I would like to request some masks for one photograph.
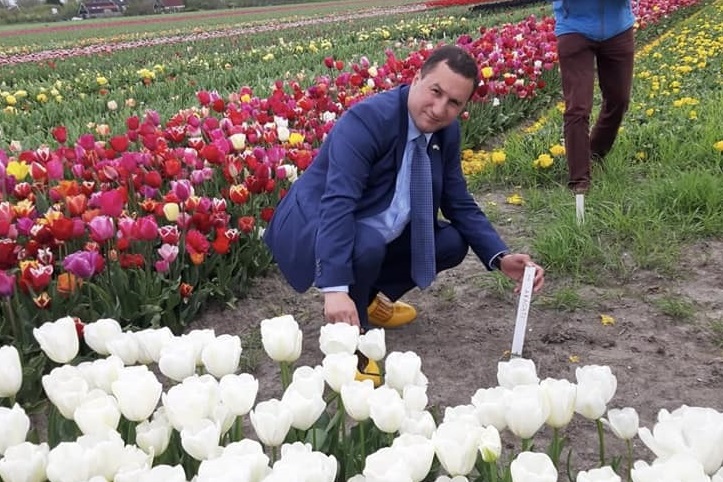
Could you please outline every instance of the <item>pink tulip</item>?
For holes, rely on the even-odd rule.
[[[112,218],[101,215],[95,217],[87,224],[90,232],[90,237],[96,242],[101,243],[110,239],[115,235],[115,229]]]

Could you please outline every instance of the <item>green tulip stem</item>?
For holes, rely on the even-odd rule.
[[[287,389],[290,384],[292,379],[291,366],[288,362],[280,362],[281,377],[282,387],[284,391]]]
[[[231,442],[237,442],[243,439],[243,424],[241,416],[237,416],[232,426],[231,433]]]
[[[497,482],[498,476],[496,462],[488,462],[486,463],[489,473],[489,478],[490,482]]]
[[[366,452],[365,429],[365,424],[363,421],[358,424],[359,430],[360,443],[361,467],[363,467],[365,462],[366,456]]]
[[[596,422],[599,444],[600,467],[603,467],[605,464],[605,455],[604,438],[604,434],[603,425],[601,419],[597,419]]]
[[[530,450],[532,446],[532,438],[523,438],[522,441],[522,446],[521,448],[522,452],[529,451],[531,451]]]
[[[9,297],[5,297],[3,301],[3,307],[5,308],[6,316],[10,323],[12,334],[13,340],[18,348],[18,352],[22,354],[22,348],[24,344],[24,338],[22,330],[17,325],[17,321],[15,317],[13,308]]]
[[[633,463],[633,446],[631,438],[626,440],[628,464],[627,476],[627,480],[630,482],[631,480],[631,475]]]
[[[272,446],[271,449],[271,465],[273,465],[277,459],[277,453],[278,447],[276,446]]]
[[[340,395],[337,400],[337,410],[340,416],[339,419],[339,439],[340,443],[339,446],[344,448],[344,452],[348,453],[345,446],[346,440],[345,416],[346,417],[343,401]],[[339,461],[340,467],[339,473],[344,475],[346,479],[345,464],[344,457],[339,457]]]

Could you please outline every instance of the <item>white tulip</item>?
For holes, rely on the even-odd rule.
[[[577,472],[576,482],[621,482],[621,477],[609,466],[605,466],[600,468]]]
[[[369,398],[374,391],[374,386],[372,381],[367,379],[359,381],[355,380],[344,384],[341,388],[341,393],[342,401],[346,412],[354,421],[363,421],[369,419]]]
[[[504,361],[498,362],[497,377],[499,386],[511,389],[518,385],[537,384],[540,382],[536,372],[536,367],[533,361],[529,359],[519,358],[512,358],[508,361]]]
[[[240,461],[240,465],[250,469],[250,482],[256,482],[261,481],[266,474],[270,471],[269,465],[269,459],[263,451],[262,445],[258,441],[247,438],[240,441],[231,443],[224,447],[221,457],[233,457]]]
[[[622,409],[611,409],[607,411],[608,418],[601,421],[606,425],[609,426],[615,435],[622,440],[631,440],[637,435],[639,426],[639,417],[637,411],[631,407],[627,407]]]
[[[299,430],[307,431],[315,423],[324,411],[326,407],[326,403],[323,398],[323,393],[318,391],[313,385],[299,382],[292,382],[285,391],[282,397],[281,401],[292,413],[292,422],[291,426]]]
[[[478,389],[472,397],[471,401],[477,410],[477,415],[481,426],[493,425],[500,431],[504,430],[507,426],[506,418],[505,416],[510,395],[512,390],[498,386],[492,388],[482,389]]]
[[[363,475],[367,482],[414,482],[411,475],[412,470],[410,466],[410,462],[403,457],[400,449],[391,447],[384,447],[367,456],[363,471]]]
[[[311,383],[315,385],[319,391],[323,391],[325,387],[325,381],[322,367],[318,365],[314,367],[306,366],[301,366],[296,368],[292,376],[292,382],[296,382]]]
[[[202,419],[194,422],[183,428],[181,432],[181,443],[184,450],[192,457],[197,460],[205,460],[214,458],[221,454],[222,449],[219,445],[221,432],[221,428],[218,423],[207,419]]]
[[[556,379],[548,378],[540,382],[540,386],[550,408],[550,412],[546,422],[550,426],[554,428],[561,428],[566,426],[571,420],[575,412],[575,404],[577,392],[577,386],[565,379]]]
[[[6,482],[42,482],[46,480],[46,467],[48,458],[49,448],[48,443],[42,443],[38,445],[27,442],[23,442],[7,448],[2,459],[0,459],[0,478]]]
[[[238,368],[242,351],[240,336],[234,335],[223,334],[208,343],[204,348],[201,355],[202,362],[206,370],[212,375],[219,379],[225,375],[235,373]]]
[[[98,354],[106,356],[110,354],[107,345],[108,341],[112,340],[121,335],[122,329],[119,323],[113,319],[105,318],[86,324],[83,330],[83,334],[84,340],[89,347]]]
[[[89,362],[83,362],[77,366],[83,377],[88,383],[89,389],[98,388],[109,394],[112,392],[112,383],[117,380],[120,373],[124,367],[123,361],[119,357],[111,355],[106,358],[102,358]]]
[[[425,437],[420,435],[403,434],[395,438],[392,443],[392,447],[399,450],[401,454],[407,461],[409,465],[411,478],[415,482],[420,482],[427,476],[430,471],[435,454],[435,448],[431,441]]]
[[[717,471],[711,478],[711,482],[723,482],[723,467]]]
[[[656,459],[651,465],[641,460],[635,462],[631,474],[632,482],[659,482],[663,481],[706,482],[710,482],[710,478],[706,474],[702,465],[696,458],[689,454],[678,453],[664,459]]]
[[[22,385],[22,368],[18,350],[13,346],[9,345],[0,347],[0,398],[7,397],[14,397],[20,389]]]
[[[278,126],[277,128],[277,132],[278,140],[281,142],[287,142],[290,136],[290,131],[288,127],[282,126]]]
[[[197,476],[194,482],[222,482],[226,481],[231,482],[249,482],[253,481],[251,472],[251,468],[246,465],[243,458],[223,454],[216,458],[203,460],[199,466]]]
[[[42,377],[42,384],[45,392],[48,398],[56,407],[64,418],[72,420],[74,415],[75,410],[85,398],[89,390],[88,383],[82,376],[77,367],[70,365],[63,365],[53,369],[49,374]]]
[[[366,480],[367,480],[365,476],[361,474],[357,474],[348,479],[347,482],[366,482]]]
[[[194,342],[187,338],[179,337],[173,339],[163,346],[160,352],[160,356],[158,365],[160,370],[164,375],[172,380],[179,382],[194,374],[196,369],[196,355]]]
[[[508,427],[515,435],[523,439],[527,439],[532,438],[539,429],[543,426],[549,415],[550,410],[548,401],[539,385],[517,385],[512,389],[505,416]]]
[[[250,420],[259,439],[264,445],[271,446],[280,446],[283,442],[291,426],[293,415],[289,409],[277,399],[271,399],[258,403],[255,408],[250,413]]]
[[[464,476],[457,476],[450,478],[449,476],[444,475],[437,477],[434,482],[469,482],[468,478]]]
[[[90,469],[90,461],[85,449],[79,442],[61,442],[48,453],[48,462],[46,468],[47,477],[50,482],[85,482],[92,477]]]
[[[407,413],[399,429],[399,434],[412,434],[421,435],[429,439],[431,438],[436,429],[436,424],[432,415],[429,411],[421,411],[419,412],[407,412]]]
[[[169,327],[163,327],[161,328],[149,328],[135,332],[136,338],[139,348],[139,353],[138,362],[143,364],[158,363],[160,358],[160,353],[163,347],[175,337]]]
[[[370,417],[378,429],[387,433],[393,433],[399,430],[405,417],[405,409],[403,400],[397,391],[385,385],[375,388],[373,393],[369,395],[369,411]]]
[[[334,353],[325,356],[322,362],[322,371],[325,381],[334,391],[338,393],[343,385],[354,380],[357,372],[358,359],[356,355],[348,353]]]
[[[273,472],[281,471],[290,474],[294,474],[294,479],[318,482],[335,482],[338,465],[336,459],[331,455],[327,455],[321,452],[313,451],[311,445],[298,442],[281,445],[281,458],[273,465]]]
[[[357,349],[358,342],[360,337],[359,326],[343,323],[328,323],[320,327],[319,345],[322,352],[326,355],[337,353],[343,353],[354,354]]]
[[[158,465],[144,471],[143,475],[137,479],[137,482],[155,482],[159,481],[168,482],[186,482],[185,472],[181,465],[170,466],[166,465]]]
[[[146,365],[140,365],[131,367],[125,367],[119,374],[118,378],[111,386],[112,391],[118,402],[120,410],[124,417],[129,420],[138,422],[147,419],[157,407],[162,391],[162,385],[157,379],[155,374],[148,369]]]
[[[678,454],[686,454],[692,456],[700,462],[707,474],[713,474],[720,468],[723,462],[723,414],[711,408],[697,407],[689,407],[684,405],[672,412],[661,410],[658,415],[658,421],[653,428],[652,434],[648,428],[640,428],[638,434],[640,438],[651,451],[661,459],[666,459]]]
[[[603,416],[606,410],[607,403],[611,400],[615,393],[617,388],[617,379],[612,373],[610,367],[606,366],[591,365],[576,368],[576,378],[578,387],[577,391],[575,411],[587,418],[592,420],[596,420]]]
[[[426,384],[426,377],[423,376],[421,369],[422,360],[416,353],[409,351],[405,352],[393,352],[389,354],[385,360],[385,383],[390,387],[396,389],[399,393],[403,393],[404,387],[408,385],[421,385]]]
[[[500,434],[498,430],[493,426],[486,427],[483,427],[481,432],[479,449],[484,461],[490,463],[495,463],[500,456],[502,448]]]
[[[510,469],[512,478],[512,482],[557,482],[558,478],[558,473],[552,461],[547,454],[543,453],[525,451],[517,455],[510,465]]]
[[[90,391],[86,397],[75,410],[73,419],[77,424],[83,434],[101,434],[107,431],[115,431],[119,423],[121,414],[116,399],[98,388]]]
[[[442,422],[460,421],[466,424],[480,426],[475,406],[471,405],[460,405],[452,407],[446,407],[445,410]]]
[[[166,415],[172,426],[179,432],[186,426],[198,420],[205,418],[212,418],[215,408],[219,402],[221,395],[219,385],[216,379],[209,375],[187,377],[182,383],[170,388],[167,392],[162,394],[162,403],[166,410]]]
[[[22,407],[16,403],[12,408],[0,407],[0,427],[3,427],[0,431],[0,455],[3,455],[8,448],[21,443],[25,441],[28,432],[30,427],[30,420]]]
[[[371,360],[378,361],[384,358],[386,354],[385,331],[383,328],[372,329],[359,336],[358,347],[359,351]]]
[[[193,345],[193,351],[196,363],[196,365],[202,365],[201,355],[205,346],[216,338],[215,331],[214,329],[197,329],[191,331],[188,333],[181,336],[181,339],[191,341]]]
[[[136,444],[147,453],[156,456],[160,455],[165,452],[169,444],[173,428],[167,418],[163,407],[158,407],[151,420],[145,420],[136,426]]]
[[[233,415],[238,416],[242,416],[248,413],[255,403],[259,386],[258,380],[251,375],[246,373],[236,375],[232,374],[224,375],[219,382],[220,396],[223,404],[227,406]]]
[[[417,412],[425,410],[428,404],[427,387],[426,385],[407,385],[403,390],[402,397],[407,411]]]
[[[76,440],[77,444],[84,449],[84,455],[88,462],[88,472],[90,476],[101,476],[108,480],[112,480],[117,472],[124,470],[128,470],[142,467],[147,462],[148,456],[134,446],[126,446],[119,433],[111,431],[92,435],[83,435]],[[140,452],[140,457],[136,457],[136,452]]]
[[[64,364],[70,362],[78,354],[79,348],[79,344],[78,335],[75,326],[75,321],[71,316],[67,316],[52,322],[45,322],[38,328],[33,328],[33,335],[38,342],[42,351],[53,361],[57,363]]]
[[[298,324],[292,315],[284,315],[276,318],[266,319],[261,321],[261,329],[262,343],[265,351],[272,360],[279,362],[293,362],[297,360],[301,353],[303,336]]]
[[[448,473],[453,476],[460,475],[467,475],[473,469],[479,448],[479,444],[483,428],[457,421],[440,424],[431,439],[434,445],[436,454],[441,464]]]
[[[140,356],[140,347],[134,332],[124,332],[119,335],[106,341],[106,346],[107,350],[110,354],[118,357],[123,361],[124,365],[129,366],[136,364]]]

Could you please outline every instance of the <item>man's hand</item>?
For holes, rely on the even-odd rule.
[[[542,287],[544,283],[544,269],[540,266],[533,262],[529,255],[517,253],[504,255],[500,261],[500,270],[511,279],[516,281],[515,293],[520,291],[524,271],[526,266],[533,266],[536,268],[533,286],[533,292],[537,293]]]
[[[328,292],[324,294],[324,315],[326,322],[332,323],[343,322],[353,325],[360,326],[359,318],[355,304],[348,294],[344,292]]]

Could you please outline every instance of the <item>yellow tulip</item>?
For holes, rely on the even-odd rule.
[[[28,175],[29,171],[29,167],[26,162],[22,161],[12,161],[8,163],[6,168],[6,172],[14,177],[18,181],[22,181]]]
[[[163,208],[164,215],[169,222],[175,222],[177,219],[180,211],[178,203],[166,203]]]
[[[108,84],[108,79],[103,76],[98,76],[96,79],[96,81],[99,86],[103,86]]]
[[[5,97],[5,101],[8,106],[14,106],[17,104],[17,100],[15,96],[13,95],[8,95]]]

